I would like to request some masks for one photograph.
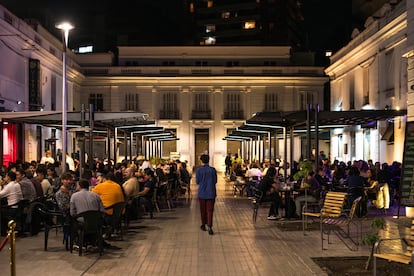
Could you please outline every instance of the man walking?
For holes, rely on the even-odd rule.
[[[217,172],[215,168],[208,165],[209,161],[209,156],[206,154],[202,154],[200,158],[203,164],[197,169],[196,174],[196,182],[198,186],[198,195],[200,207],[201,219],[202,224],[200,225],[201,230],[206,231],[211,235],[215,234],[214,233],[212,228],[213,222],[213,214],[216,195]],[[207,223],[208,229],[205,228]]]

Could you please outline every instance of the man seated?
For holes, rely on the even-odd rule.
[[[125,201],[123,192],[121,186],[117,183],[108,178],[106,174],[99,173],[97,176],[97,184],[92,190],[92,192],[98,194],[102,202],[105,209],[105,217],[105,221],[109,226],[112,214],[113,216],[113,208],[106,209],[107,208],[117,203]],[[106,234],[109,236],[111,235],[114,229],[108,229]]]
[[[147,167],[144,171],[145,178],[146,180],[144,184],[143,190],[137,194],[139,197],[139,205],[141,206],[145,206],[148,210],[150,213],[152,219],[153,206],[152,203],[152,198],[154,194],[154,190],[156,185],[157,180],[156,178],[153,170]]]
[[[71,196],[70,201],[70,214],[73,218],[80,214],[87,211],[101,211],[103,214],[105,211],[102,201],[98,194],[89,191],[89,181],[86,179],[80,179],[77,185],[77,191]]]
[[[70,201],[70,215],[75,219],[74,222],[73,229],[74,233],[77,233],[79,228],[83,226],[83,217],[77,217],[78,215],[88,211],[100,211],[102,214],[102,218],[103,220],[104,208],[102,202],[98,194],[89,191],[89,181],[86,179],[80,179],[77,185],[77,191],[71,196]],[[85,242],[95,244],[86,238],[86,237]],[[80,244],[77,245],[81,246]],[[84,246],[85,244],[81,245]]]
[[[104,208],[111,206],[119,202],[123,202],[125,201],[123,192],[121,186],[117,183],[109,179],[108,179],[107,175],[103,174],[98,174],[97,179],[96,186],[92,190],[92,192],[98,194],[103,204]],[[112,215],[113,211],[112,208],[104,211],[108,215]]]
[[[122,185],[122,186],[124,190],[126,198],[127,197],[132,197],[136,195],[139,191],[139,185],[138,180],[135,176],[135,168],[131,166],[130,166],[125,169],[123,174],[125,181]]]
[[[30,202],[36,199],[37,195],[36,190],[33,184],[26,176],[26,172],[22,169],[17,169],[16,172],[16,180],[20,185],[23,197],[23,199],[27,200]]]
[[[296,213],[297,217],[300,218],[301,216],[302,209],[301,207],[305,202],[310,203],[315,203],[319,202],[321,190],[321,187],[319,183],[315,178],[315,174],[312,170],[303,181],[301,187],[300,195],[295,199]],[[306,192],[305,194],[305,190],[307,190]]]
[[[0,199],[7,199],[7,207],[1,209],[1,216],[2,220],[1,222],[1,235],[4,236],[7,229],[7,225],[9,218],[15,218],[17,212],[18,204],[23,198],[20,186],[16,181],[16,174],[10,170],[5,177],[5,179],[0,179],[0,184],[1,188],[0,193]]]

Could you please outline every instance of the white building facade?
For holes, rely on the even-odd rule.
[[[361,32],[354,30],[352,40],[344,47],[331,57],[331,64],[325,71],[330,78],[331,88],[331,107],[332,111],[371,109],[379,110],[386,109],[408,109],[408,121],[412,115],[410,104],[410,96],[413,79],[411,53],[412,45],[412,30],[410,36],[410,27],[413,23],[413,18],[408,16],[413,7],[412,1],[402,1],[398,4],[386,4],[375,14],[366,20],[365,27]],[[331,143],[330,148],[331,158],[346,161],[363,159],[391,163],[395,161],[402,162],[406,116],[387,121],[374,122],[370,125],[347,127],[331,131]]]

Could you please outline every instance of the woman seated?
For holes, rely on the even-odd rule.
[[[367,197],[372,200],[372,203],[376,208],[381,209],[388,209],[389,207],[390,202],[389,189],[388,183],[379,183],[376,178],[375,169],[371,169],[367,171],[367,180],[369,184],[369,187],[367,191]]]
[[[271,204],[268,215],[268,220],[277,220],[281,218],[278,212],[280,207],[283,205],[282,200],[279,194],[279,187],[280,187],[279,183],[275,180],[276,176],[276,168],[272,166],[267,171],[266,175],[263,177],[259,187],[263,194],[261,202],[271,202]]]

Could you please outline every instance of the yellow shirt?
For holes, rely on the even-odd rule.
[[[95,186],[91,191],[99,195],[102,201],[104,207],[106,208],[116,203],[125,201],[124,200],[124,196],[120,185],[115,182],[110,180],[106,180],[106,181],[99,184]],[[108,209],[110,210],[105,210],[105,214],[112,215],[113,209]]]

